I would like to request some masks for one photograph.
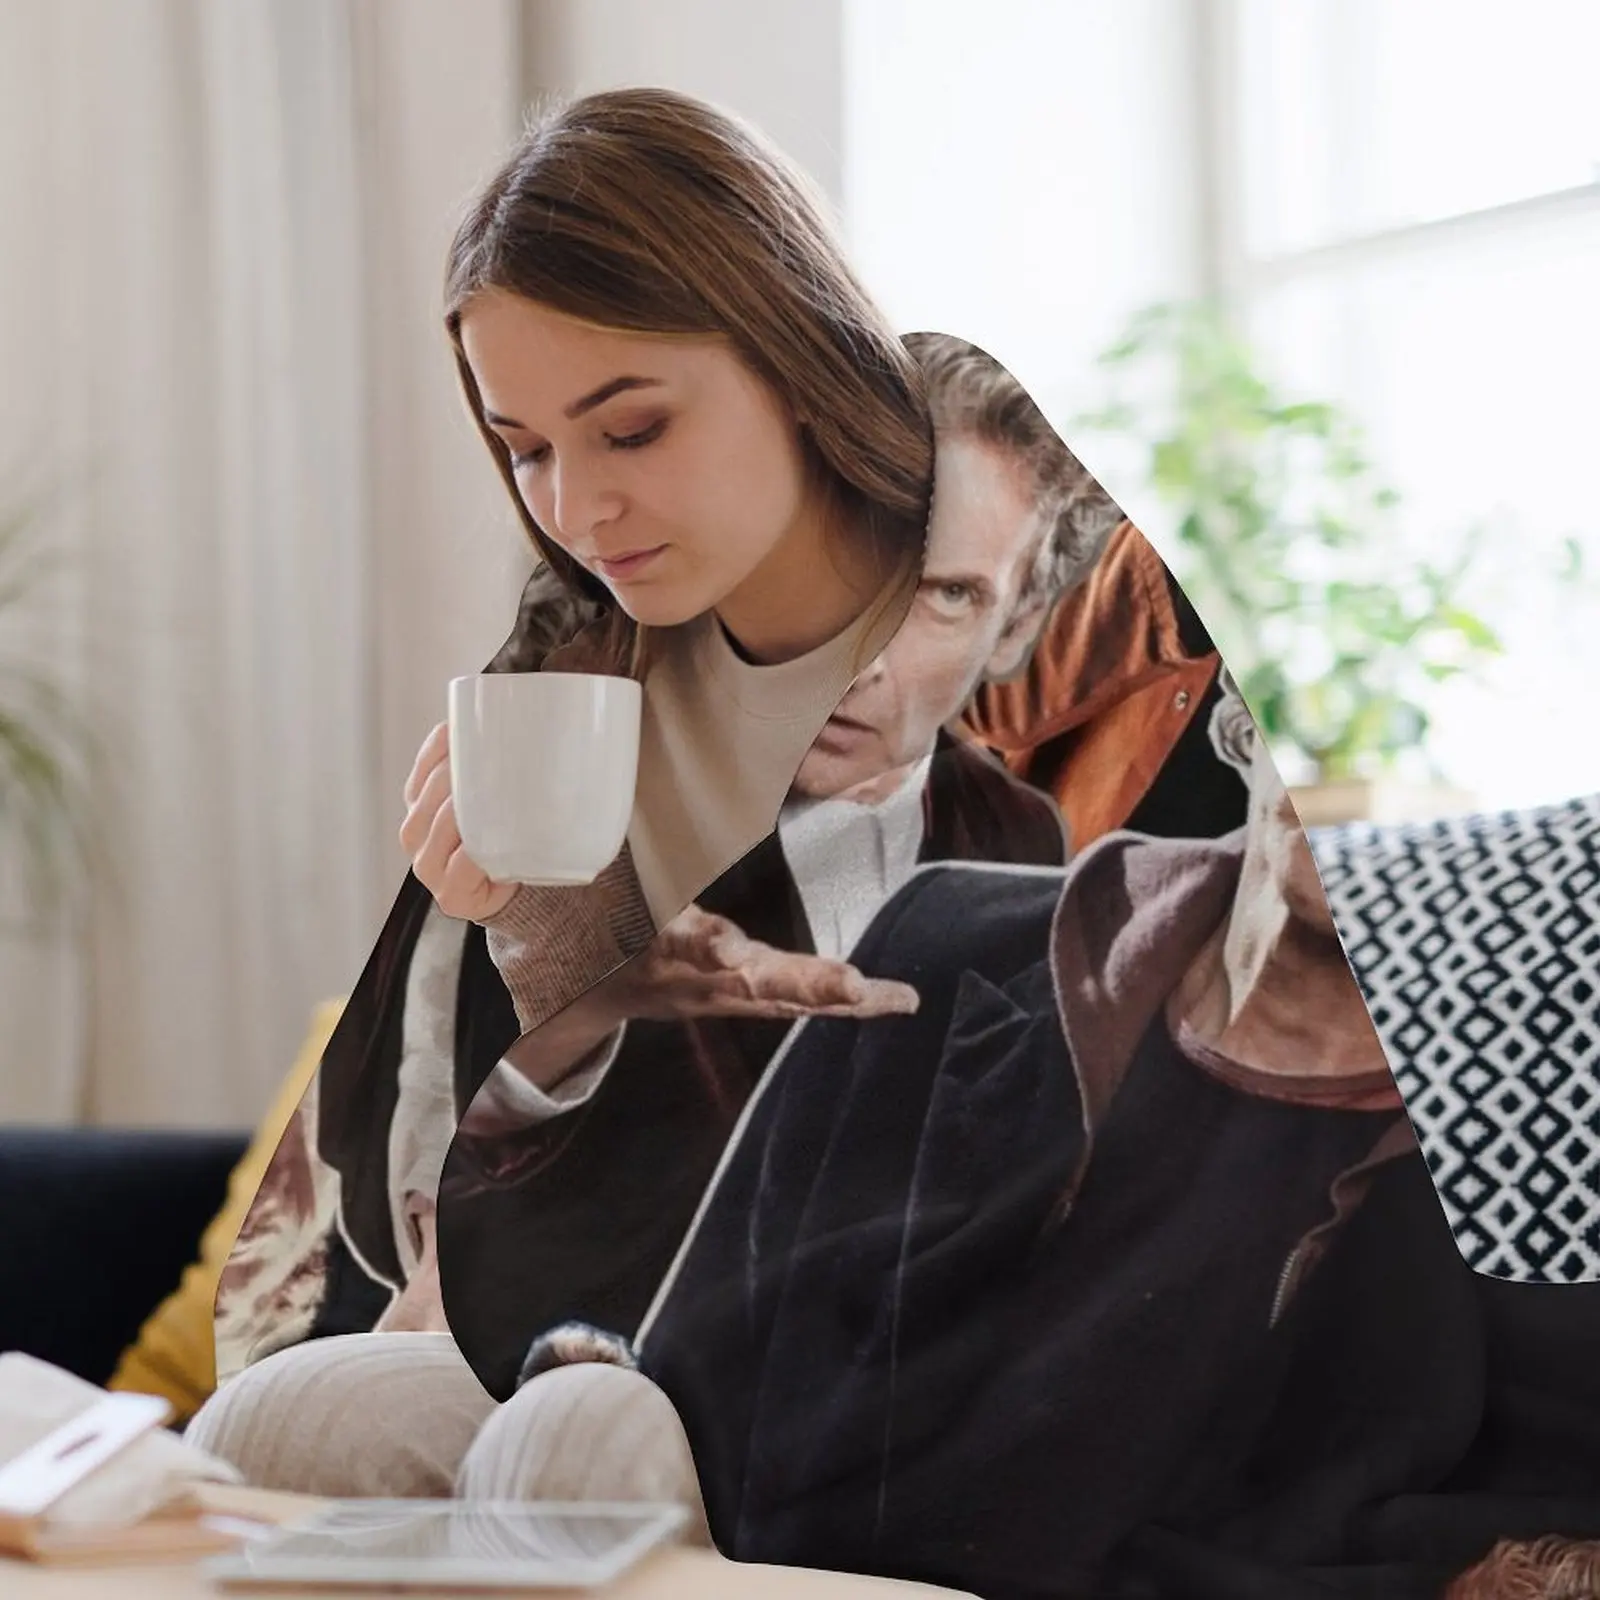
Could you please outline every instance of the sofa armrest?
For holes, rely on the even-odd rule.
[[[23,1350],[98,1384],[108,1380],[122,1351],[194,1257],[204,1228],[223,1201],[229,1174],[249,1143],[246,1133],[66,1128],[0,1128],[0,1344],[0,1350]]]

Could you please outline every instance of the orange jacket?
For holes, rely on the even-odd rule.
[[[1219,668],[1215,650],[1194,656],[1185,648],[1164,562],[1132,523],[1124,521],[1114,530],[1090,576],[1056,604],[1025,673],[1014,681],[981,687],[963,718],[962,731],[997,751],[1013,773],[1055,795],[1068,822],[1074,852],[1126,823],[1188,726]]]

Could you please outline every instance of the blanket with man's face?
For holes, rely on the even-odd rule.
[[[1600,1534],[1600,1387],[1578,1353],[1600,1329],[1593,1288],[1518,1300],[1472,1276],[1455,1247],[1288,794],[1210,639],[1171,574],[997,361],[959,339],[913,335],[928,377],[937,444],[933,509],[919,587],[899,631],[820,728],[770,834],[662,928],[651,945],[524,1037],[481,928],[446,919],[409,877],[244,1230],[217,1306],[221,1371],[321,1332],[447,1327],[489,1391],[503,1397],[552,1358],[637,1362],[681,1411],[715,1538],[730,1556],[916,1577],[992,1596],[1433,1596],[1503,1538]],[[540,571],[491,670],[532,670],[594,617]]]

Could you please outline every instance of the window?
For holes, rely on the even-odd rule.
[[[1600,177],[1600,9],[1589,0],[1534,0],[1518,8],[1493,0],[1236,0],[1234,27],[1242,101],[1240,166],[1245,198],[1245,246],[1253,257],[1270,257],[1590,186]]]
[[[1365,425],[1377,460],[1403,496],[1407,537],[1441,547],[1478,520],[1496,532],[1469,597],[1503,633],[1509,650],[1482,686],[1463,685],[1440,707],[1433,749],[1444,774],[1486,806],[1536,803],[1600,789],[1590,684],[1600,684],[1600,590],[1558,590],[1529,581],[1528,568],[1576,536],[1600,565],[1600,90],[1600,0],[1047,0],[987,0],[979,27],[964,0],[844,0],[844,194],[852,244],[870,285],[904,327],[941,327],[977,339],[1013,368],[1071,440],[1073,416],[1105,398],[1093,360],[1140,305],[1220,291],[1236,302],[1271,374],[1302,397],[1342,400]],[[1170,549],[1171,521],[1135,463],[1094,441],[1093,466],[1155,541]]]
[[[1383,469],[1405,498],[1407,536],[1439,548],[1478,521],[1493,531],[1468,599],[1502,632],[1509,651],[1482,686],[1460,685],[1440,709],[1434,751],[1445,772],[1487,806],[1536,803],[1600,789],[1592,686],[1600,681],[1600,589],[1546,585],[1536,577],[1572,536],[1600,570],[1600,490],[1594,465],[1600,418],[1600,8],[1586,0],[1540,0],[1515,8],[1490,0],[1222,0],[1208,63],[1217,92],[1215,271],[1273,372],[1295,391],[1343,400],[1364,423]]]

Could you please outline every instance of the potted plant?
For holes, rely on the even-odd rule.
[[[1150,485],[1177,513],[1172,568],[1220,647],[1259,725],[1290,779],[1305,824],[1357,819],[1394,820],[1471,809],[1471,798],[1449,788],[1427,756],[1430,709],[1439,686],[1482,666],[1502,648],[1494,630],[1462,601],[1462,582],[1482,540],[1482,529],[1467,530],[1446,556],[1409,549],[1396,514],[1398,497],[1373,468],[1355,421],[1334,404],[1285,400],[1259,371],[1251,352],[1218,308],[1208,303],[1168,303],[1143,310],[1101,359],[1116,391],[1110,404],[1078,420],[1082,425],[1138,444]]]
[[[39,595],[41,580],[54,564],[36,539],[37,508],[25,507],[0,512],[0,869],[0,890],[0,930],[32,936],[70,905],[72,890],[83,880],[80,870],[94,852],[92,793],[99,759],[96,742],[66,691],[29,662],[14,640],[25,632],[27,602]]]

